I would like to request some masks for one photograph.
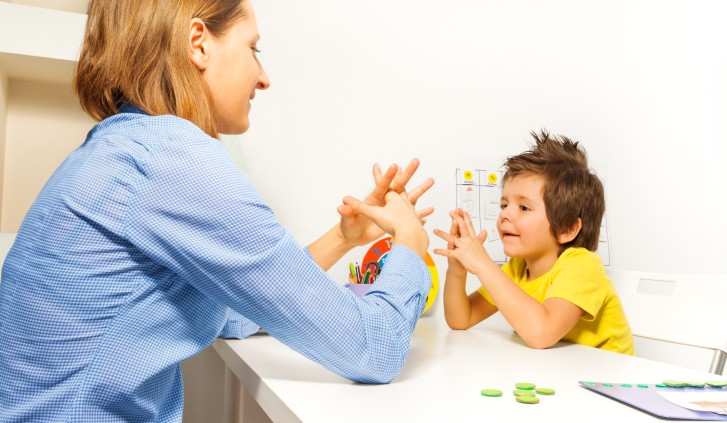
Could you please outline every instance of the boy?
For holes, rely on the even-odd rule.
[[[436,228],[433,233],[448,242],[447,249],[435,249],[434,253],[448,257],[448,266],[444,291],[445,320],[452,329],[467,329],[487,318],[499,310],[517,333],[531,348],[547,348],[562,340],[632,355],[634,351],[631,331],[619,299],[597,254],[600,226],[605,210],[604,189],[598,177],[589,171],[586,152],[575,142],[564,136],[552,136],[543,129],[539,134],[531,133],[536,142],[530,150],[507,159],[497,228],[507,256],[512,258],[501,268],[491,259],[482,245],[486,238],[486,232],[476,233],[469,215],[460,209],[450,212],[452,223],[449,234]],[[467,271],[477,276],[483,286],[467,296],[465,286]]]

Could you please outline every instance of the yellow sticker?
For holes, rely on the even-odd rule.
[[[469,170],[466,170],[463,175],[464,179],[468,181],[471,181],[473,177],[473,173]]]
[[[497,182],[498,178],[497,174],[493,173],[490,173],[488,176],[488,182],[493,184]]]

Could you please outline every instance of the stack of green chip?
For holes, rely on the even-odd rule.
[[[515,384],[516,389],[512,391],[517,402],[528,404],[537,404],[541,401],[536,394],[541,395],[555,395],[555,389],[538,387],[534,383],[524,382],[520,382]],[[498,397],[502,396],[502,391],[498,389],[488,388],[480,390],[481,396]]]

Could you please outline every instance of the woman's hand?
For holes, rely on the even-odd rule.
[[[344,205],[351,208],[355,213],[368,219],[381,230],[392,235],[395,244],[403,245],[411,249],[421,257],[425,257],[429,242],[428,236],[421,223],[421,219],[411,203],[406,192],[398,193],[392,190],[386,193],[384,197],[385,204],[381,206],[368,204],[353,197],[348,196],[343,199]]]
[[[418,159],[413,159],[403,171],[394,163],[383,173],[378,165],[374,165],[373,172],[375,186],[372,192],[361,202],[366,205],[382,207],[386,205],[385,195],[389,192],[393,192],[399,194],[405,191],[406,186],[416,171],[420,163]],[[342,235],[346,241],[353,246],[365,245],[376,240],[384,235],[385,231],[374,223],[370,218],[359,212],[344,201],[337,209],[341,217],[340,228]],[[407,198],[411,205],[415,205],[417,201],[434,183],[433,178],[429,178],[413,190],[409,192]],[[417,214],[420,221],[434,212],[432,207],[421,210]]]

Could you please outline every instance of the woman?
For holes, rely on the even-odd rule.
[[[369,383],[386,383],[398,374],[408,351],[411,332],[424,306],[431,280],[423,260],[429,241],[420,221],[433,210],[414,211],[413,203],[434,183],[430,178],[407,196],[404,188],[419,164],[415,159],[403,172],[393,165],[384,173],[374,166],[375,189],[363,202],[348,196],[340,207],[341,221],[308,248],[301,248],[279,223],[215,138],[221,133],[239,134],[248,130],[250,101],[270,84],[255,54],[258,35],[254,12],[248,0],[138,0],[91,0],[85,39],[73,84],[84,110],[100,121],[48,181],[24,221],[6,261],[0,291],[0,421],[182,421],[182,381],[178,364],[211,344],[216,337],[244,337],[261,327],[294,349],[348,379]],[[361,299],[330,279],[324,272],[354,246],[366,245],[387,232],[397,241],[374,288]]]

